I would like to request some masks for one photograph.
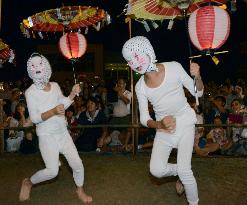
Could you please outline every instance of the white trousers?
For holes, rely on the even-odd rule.
[[[65,133],[55,134],[44,134],[39,136],[39,146],[42,157],[46,168],[35,173],[31,178],[31,183],[36,184],[51,179],[57,176],[59,168],[59,153],[63,154],[68,162],[73,171],[73,177],[76,185],[79,187],[83,186],[84,180],[84,169],[83,165],[76,148],[67,130]]]
[[[166,133],[162,132],[157,132],[154,142],[152,152],[150,163],[150,171],[152,175],[159,178],[169,176],[176,176],[178,175],[180,179],[184,186],[187,199],[190,205],[197,205],[199,201],[198,195],[197,184],[192,172],[191,167],[191,161],[194,141],[194,137],[195,129],[194,123],[196,119],[193,113],[188,112],[184,115],[176,119],[176,129],[175,133],[171,134]],[[177,164],[168,163],[168,159],[172,150],[175,147],[177,147]]]

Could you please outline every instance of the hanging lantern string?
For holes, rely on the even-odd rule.
[[[189,53],[189,64],[191,64],[193,59],[194,58],[190,58],[192,55],[192,51],[189,34],[188,30],[187,17],[187,11],[185,8],[183,11],[183,16],[186,30],[187,38]],[[196,105],[196,109],[198,109],[197,107],[199,104],[198,94],[197,92],[196,81],[195,76],[192,76],[193,78],[194,89],[195,93]]]
[[[72,63],[72,67],[74,80],[75,84],[77,83],[76,77],[75,74],[74,61],[76,60],[72,59],[71,61]]]
[[[73,73],[74,81],[76,85],[77,82],[75,74],[74,62],[75,60],[73,57],[73,55],[71,45],[70,37],[68,34],[67,38],[68,42],[69,50],[71,56],[71,60]]]

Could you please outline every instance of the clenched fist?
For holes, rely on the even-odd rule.
[[[172,133],[175,131],[176,127],[176,119],[172,116],[168,116],[164,117],[160,122],[161,124],[161,128],[160,129],[165,132]]]
[[[54,109],[55,116],[56,115],[64,115],[65,113],[64,105],[62,104],[57,105]]]

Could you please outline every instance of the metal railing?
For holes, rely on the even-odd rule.
[[[131,128],[132,130],[132,135],[134,132],[134,136],[132,136],[132,143],[133,147],[132,151],[132,155],[133,159],[135,157],[137,153],[138,137],[138,132],[139,128],[143,128],[144,127],[140,124],[123,124],[119,125],[105,124],[100,124],[98,125],[82,125],[72,126],[68,126],[68,129],[72,130],[75,129],[79,129],[92,128],[90,129],[97,128],[105,127],[108,128]],[[239,128],[247,128],[247,125],[245,124],[238,125],[234,124],[224,124],[220,125],[210,124],[197,124],[194,126],[199,127],[210,128],[217,127],[234,128],[232,127]],[[36,127],[35,126],[32,126],[28,127],[8,127],[0,128],[0,138],[4,138],[3,134],[3,130],[10,130],[19,131],[32,130]],[[229,135],[229,129],[226,129],[227,135],[228,137]]]

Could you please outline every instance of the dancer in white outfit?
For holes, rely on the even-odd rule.
[[[65,109],[72,103],[74,98],[80,91],[80,87],[78,84],[74,85],[70,94],[67,98],[63,96],[58,84],[54,82],[49,82],[51,75],[51,68],[47,59],[43,56],[37,53],[32,54],[27,63],[27,67],[29,76],[34,82],[25,92],[26,99],[31,121],[36,124],[36,131],[39,138],[39,146],[41,154],[45,164],[46,168],[35,173],[31,178],[27,178],[23,180],[19,198],[20,201],[24,201],[29,199],[32,185],[51,179],[57,176],[59,168],[59,152],[64,155],[73,171],[73,175],[77,188],[77,193],[80,200],[85,203],[89,203],[92,202],[92,197],[87,195],[83,190],[84,176],[84,168],[75,146],[70,135],[69,135],[65,118]]]
[[[153,48],[148,39],[142,36],[138,36],[130,39],[124,44],[122,51],[124,57],[128,64],[134,71],[144,75],[140,78],[135,87],[136,94],[138,99],[140,114],[140,120],[143,125],[152,128],[156,128],[157,130],[153,146],[150,164],[150,170],[151,174],[157,177],[174,176],[178,175],[179,179],[176,184],[177,191],[182,192],[184,187],[189,205],[197,205],[199,200],[198,195],[197,184],[191,169],[191,160],[194,141],[194,134],[195,130],[196,116],[194,111],[187,102],[184,92],[183,87],[187,88],[193,96],[195,93],[193,79],[188,75],[180,64],[176,62],[155,63],[156,57]],[[198,96],[202,96],[203,92],[203,84],[200,75],[199,65],[193,62],[190,66],[190,72],[192,76],[195,76]],[[177,148],[177,164],[172,164],[168,163],[169,156],[173,148]],[[155,113],[156,121],[151,118],[148,111],[148,100],[152,104]]]

